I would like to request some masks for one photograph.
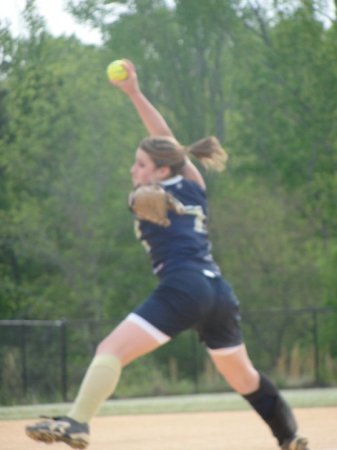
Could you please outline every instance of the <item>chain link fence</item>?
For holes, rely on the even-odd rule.
[[[68,320],[46,321],[16,320],[0,321],[0,403],[6,405],[68,401],[73,399],[98,343],[120,320]],[[337,342],[336,338],[337,308],[313,309],[285,310],[278,310],[242,312],[242,327],[249,352],[255,366],[270,375],[281,388],[295,387],[337,386]],[[115,394],[118,397],[149,396],[223,391],[228,388],[211,363],[204,348],[198,341],[194,332],[189,331],[182,334],[152,354],[143,357],[126,367]]]

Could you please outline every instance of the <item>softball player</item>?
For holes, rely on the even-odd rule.
[[[122,368],[137,358],[156,349],[184,330],[194,328],[206,346],[212,360],[220,373],[231,387],[245,398],[266,423],[277,440],[279,447],[284,450],[308,450],[307,439],[297,436],[297,425],[292,411],[270,380],[255,369],[247,353],[240,329],[239,303],[230,286],[223,278],[217,265],[213,259],[207,231],[207,211],[206,188],[203,177],[188,155],[198,157],[202,163],[213,165],[218,171],[223,168],[227,156],[216,138],[210,137],[197,142],[188,147],[181,146],[175,139],[165,120],[140,90],[135,69],[131,61],[124,61],[129,75],[125,81],[111,82],[129,97],[150,136],[142,141],[137,149],[131,171],[132,182],[135,188],[154,183],[158,184],[183,207],[183,212],[169,211],[166,226],[136,217],[136,235],[144,245],[151,258],[154,272],[159,278],[158,286],[150,296],[121,322],[99,345],[82,383],[76,399],[67,415],[48,419],[26,427],[26,432],[31,438],[48,443],[62,441],[74,448],[85,448],[89,443],[89,424],[99,407],[115,390]]]

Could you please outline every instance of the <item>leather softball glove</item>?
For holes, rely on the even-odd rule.
[[[183,214],[185,211],[184,205],[171,194],[166,192],[164,188],[157,184],[140,186],[129,194],[129,207],[139,219],[148,221],[167,228],[171,223],[168,217],[168,212],[173,211],[177,214]]]

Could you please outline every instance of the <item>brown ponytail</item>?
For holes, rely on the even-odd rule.
[[[188,154],[189,153],[196,157],[206,169],[212,169],[217,171],[221,171],[225,169],[225,165],[228,158],[228,154],[226,152],[222,147],[218,139],[214,136],[210,136],[197,141],[186,148]]]
[[[180,173],[185,164],[186,158],[189,154],[197,158],[206,169],[212,169],[218,171],[222,171],[225,167],[228,156],[217,138],[213,136],[206,137],[186,147],[182,146],[175,138],[167,136],[157,136],[155,137],[149,137],[142,140],[139,147],[149,155],[157,167],[166,166],[170,166],[172,175]]]

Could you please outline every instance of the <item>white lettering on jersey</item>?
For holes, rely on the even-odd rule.
[[[136,238],[141,242],[147,253],[150,253],[151,249],[150,245],[149,244],[146,240],[142,239],[141,240],[140,222],[138,219],[135,219],[134,224],[134,230]]]
[[[195,216],[194,226],[194,230],[199,233],[207,234],[206,217],[201,206],[199,205],[185,205],[185,214],[189,214]]]

